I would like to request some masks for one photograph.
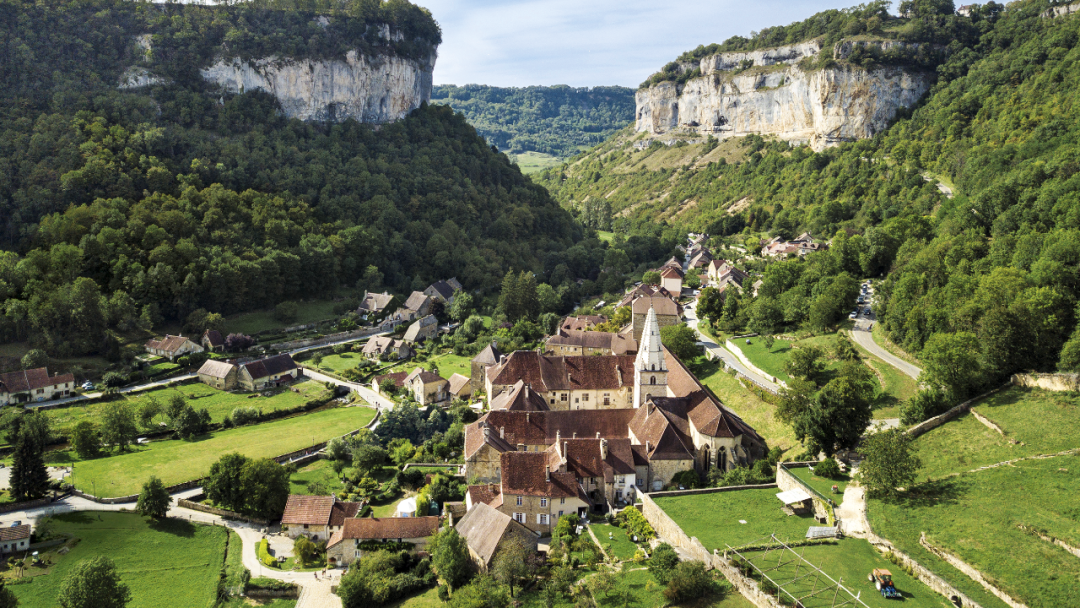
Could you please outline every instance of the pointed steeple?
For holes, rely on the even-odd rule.
[[[654,308],[650,307],[646,317],[635,365],[634,408],[641,407],[650,396],[667,396],[667,371],[664,353],[662,348],[659,324]]]

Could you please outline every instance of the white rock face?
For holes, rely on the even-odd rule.
[[[1080,13],[1080,2],[1068,5],[1051,7],[1040,16],[1046,18],[1053,18],[1067,16],[1076,13]]]
[[[119,80],[118,88],[122,90],[134,89],[168,83],[167,79],[152,74],[148,69],[138,66],[134,66],[124,71]]]
[[[655,134],[683,131],[711,134],[719,138],[751,134],[772,134],[788,141],[809,143],[817,150],[837,143],[871,137],[885,128],[899,108],[912,106],[926,93],[932,81],[930,74],[889,67],[871,70],[844,66],[804,72],[793,64],[820,51],[820,47],[811,43],[747,53],[727,53],[705,58],[701,63],[703,76],[681,85],[665,82],[637,92],[637,131]],[[764,72],[749,70],[733,75],[728,72],[746,59],[753,60],[755,66],[791,65]],[[839,49],[835,51],[847,56],[851,48]]]
[[[232,93],[259,90],[275,95],[287,117],[311,121],[343,121],[351,117],[360,122],[381,124],[399,120],[430,99],[436,53],[421,62],[391,55],[364,56],[351,51],[344,60],[319,61],[269,57],[250,63],[235,59],[227,61],[221,60],[201,71],[202,77]]]

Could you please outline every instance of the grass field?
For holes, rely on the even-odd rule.
[[[1075,547],[1080,545],[1080,510],[1076,498],[1080,485],[1080,457],[1070,455],[1022,462],[917,485],[897,502],[869,501],[869,513],[874,530],[920,561],[941,563],[918,543],[920,532],[925,532],[930,542],[951,552],[974,567],[1012,596],[1029,606],[1080,606],[1080,560],[1063,549],[1019,528],[1021,524],[1038,529]],[[926,564],[951,582],[970,583],[970,579],[948,566]]]
[[[660,497],[654,500],[689,536],[696,537],[709,549],[724,549],[726,545],[738,547],[774,533],[783,540],[788,541],[803,539],[809,526],[818,525],[811,516],[788,516],[781,509],[782,505],[776,497],[779,490],[772,488],[730,491],[708,494]],[[743,525],[740,520],[748,522]]]
[[[606,524],[589,524],[602,546],[610,545],[612,551],[617,559],[624,561],[628,561],[632,559],[637,551],[638,547],[627,535],[626,531],[618,527]]]
[[[48,575],[36,577],[31,583],[8,587],[17,595],[21,608],[51,608],[55,605],[61,582],[80,561],[104,554],[114,561],[124,583],[129,586],[132,596],[129,608],[155,608],[170,606],[200,608],[214,606],[216,585],[223,563],[227,534],[226,529],[170,519],[157,523],[133,514],[98,512],[59,514],[51,519],[49,526],[55,532],[80,539],[66,555],[60,556],[53,549],[47,552],[55,563]]]
[[[433,587],[429,589],[399,601],[387,604],[387,608],[438,608],[444,606],[444,602],[441,601],[438,596],[437,587]]]
[[[136,494],[150,475],[157,475],[167,486],[206,476],[212,463],[225,453],[237,452],[253,458],[275,456],[297,450],[365,426],[374,418],[375,410],[359,407],[330,409],[308,414],[240,428],[220,431],[200,440],[190,442],[177,440],[162,441],[132,448],[132,452],[85,461],[80,460],[73,451],[50,452],[46,454],[48,464],[74,464],[74,482],[77,488],[99,496],[114,497]]]
[[[429,359],[429,361],[434,363],[438,366],[439,373],[442,377],[448,379],[455,373],[457,373],[467,377],[471,377],[471,358],[462,356],[454,355],[451,351]]]
[[[323,484],[329,492],[336,493],[344,489],[344,484],[341,479],[334,471],[329,460],[320,459],[305,466],[292,475],[290,479],[290,492],[294,494],[307,495],[314,494],[309,487],[316,482]]]
[[[918,387],[915,380],[884,361],[874,356],[864,349],[856,341],[851,341],[878,378],[882,391],[878,398],[873,405],[875,418],[879,419],[899,417],[900,404],[909,399],[914,395]]]
[[[733,342],[752,363],[767,374],[786,382],[791,379],[783,368],[791,352],[793,343],[785,340],[776,339],[771,349],[766,349],[764,340],[759,337],[745,338]]]
[[[968,413],[917,438],[914,444],[923,464],[918,479],[933,478],[974,469],[989,464],[1040,454],[1049,454],[1080,447],[1080,393],[1060,393],[1012,386],[973,405],[974,410],[997,424],[1007,434],[1004,438]],[[1013,439],[1019,443],[1012,444],[1006,439]]]
[[[839,503],[843,501],[843,493],[848,484],[849,479],[846,475],[841,479],[834,480],[815,475],[806,467],[799,467],[786,469],[793,475],[824,496],[832,498],[834,502]],[[831,489],[834,484],[838,487],[839,492],[834,494]]]
[[[857,539],[844,539],[835,544],[819,545],[795,548],[795,552],[836,580],[853,595],[858,594],[863,602],[872,608],[893,606],[896,601],[883,598],[867,578],[874,568],[888,569],[892,573],[895,586],[903,596],[901,604],[906,608],[946,608],[950,605],[944,597],[938,594],[888,561],[865,540]],[[795,571],[798,561],[791,554],[772,551],[767,554],[763,551],[745,554],[753,563],[763,570],[771,570],[768,575],[776,581],[787,582],[797,578]],[[807,576],[794,584],[786,585],[785,589],[797,597],[802,597],[810,594],[815,584],[814,576]],[[833,604],[834,593],[826,593],[802,601],[804,608],[830,608]],[[833,584],[822,577],[816,582],[818,588]],[[801,565],[797,576],[805,575],[808,569]],[[837,601],[851,598],[840,591]]]
[[[597,231],[598,237],[602,242],[607,242],[609,243],[613,241],[614,237],[614,232],[606,231]]]
[[[516,161],[522,172],[527,175],[532,174],[539,173],[549,168],[559,166],[563,163],[562,158],[547,154],[531,151],[516,154]]]
[[[303,381],[292,385],[299,393],[286,388],[271,397],[263,397],[257,393],[235,394],[215,389],[199,382],[172,386],[130,394],[125,398],[137,411],[150,396],[155,399],[164,407],[174,395],[182,395],[196,409],[207,408],[214,422],[222,422],[237,406],[254,407],[266,413],[298,406],[324,393],[326,388],[317,382]],[[54,429],[69,429],[84,420],[97,423],[106,404],[102,403],[91,404],[44,410]]]
[[[225,322],[225,328],[228,333],[237,333],[252,334],[260,332],[313,323],[319,321],[336,318],[333,311],[335,303],[328,300],[314,300],[312,301],[298,303],[298,314],[296,319],[287,323],[276,320],[273,315],[273,310],[250,312],[237,315],[227,318]]]
[[[360,352],[347,352],[339,354],[328,354],[324,356],[318,367],[321,370],[326,370],[339,373],[347,369],[355,368],[366,360]],[[304,364],[311,364],[310,359]]]
[[[690,369],[705,386],[712,390],[722,402],[756,430],[767,442],[769,446],[780,446],[790,451],[799,445],[791,427],[777,420],[774,415],[775,406],[764,401],[744,387],[737,378],[722,371],[718,362],[710,362],[701,357],[694,361]]]

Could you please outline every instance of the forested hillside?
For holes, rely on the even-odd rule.
[[[596,268],[572,246],[582,240],[582,231],[543,189],[533,184],[449,108],[426,106],[402,121],[377,130],[351,121],[333,126],[286,120],[273,97],[259,93],[227,95],[203,85],[196,69],[217,55],[338,57],[350,47],[373,53],[411,53],[439,42],[439,29],[426,11],[401,0],[353,3],[340,10],[330,5],[297,11],[280,2],[211,7],[92,0],[57,4],[0,2],[0,244],[0,340],[29,340],[55,357],[110,351],[109,329],[145,328],[201,308],[225,314],[297,298],[333,294],[340,288],[388,288],[405,291],[456,275],[468,289],[495,290],[508,268],[550,273],[561,265],[560,281],[570,282]],[[152,33],[154,72],[168,75],[174,83],[127,91],[117,90],[118,77],[139,52],[133,36]],[[388,42],[376,34],[382,22],[408,33],[404,41]],[[315,20],[320,14],[331,14],[329,25]]]
[[[515,154],[531,151],[558,156],[568,156],[605,140],[634,119],[634,94],[631,89],[614,86],[587,88],[573,88],[568,86],[505,88],[477,85],[440,85],[433,90],[432,102],[447,105],[464,114],[469,123],[477,128],[480,134],[501,150]]]
[[[1006,12],[976,22],[980,34],[968,45],[954,46],[938,71],[938,81],[921,106],[874,138],[817,152],[751,136],[740,140],[694,142],[634,152],[628,132],[541,178],[560,200],[590,222],[656,219],[756,244],[762,234],[790,236],[804,230],[834,240],[831,253],[818,263],[795,261],[769,265],[761,297],[745,302],[744,321],[764,329],[811,324],[809,302],[829,289],[834,277],[883,276],[876,312],[893,340],[924,359],[929,387],[912,406],[923,416],[1022,370],[1080,369],[1080,336],[1074,335],[1080,258],[1080,48],[1080,17],[1042,18],[1051,3],[1041,0],[1012,2]],[[951,2],[904,2],[921,19],[951,18]],[[923,176],[955,185],[955,197],[948,198]]]

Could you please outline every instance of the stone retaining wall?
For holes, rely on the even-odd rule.
[[[178,506],[189,509],[212,514],[231,519],[262,525],[269,525],[269,521],[250,517],[231,511],[214,507],[190,500],[182,499],[178,499]],[[206,496],[204,494],[194,498],[202,499]]]
[[[958,405],[944,413],[909,428],[906,433],[913,439],[956,418],[969,411],[973,403],[985,398],[1012,386],[1012,381],[1002,386],[982,394]]]
[[[958,590],[936,574],[923,566],[908,555],[897,548],[888,540],[878,536],[872,532],[867,532],[866,537],[869,542],[883,552],[890,553],[921,582],[948,599],[955,604],[964,608],[983,608],[980,604]]]
[[[777,488],[782,491],[786,491],[798,488],[807,492],[812,498],[815,518],[827,520],[832,519],[838,527],[840,523],[835,514],[835,501],[821,495],[818,491],[806,484],[789,472],[786,468],[804,468],[818,463],[811,461],[809,462],[787,463],[778,463],[776,470]]]
[[[1074,373],[1061,373],[1057,374],[1041,373],[1033,373],[1029,374],[1014,374],[1011,379],[1013,385],[1031,388],[1037,388],[1059,392],[1073,392],[1080,391],[1080,374]]]

